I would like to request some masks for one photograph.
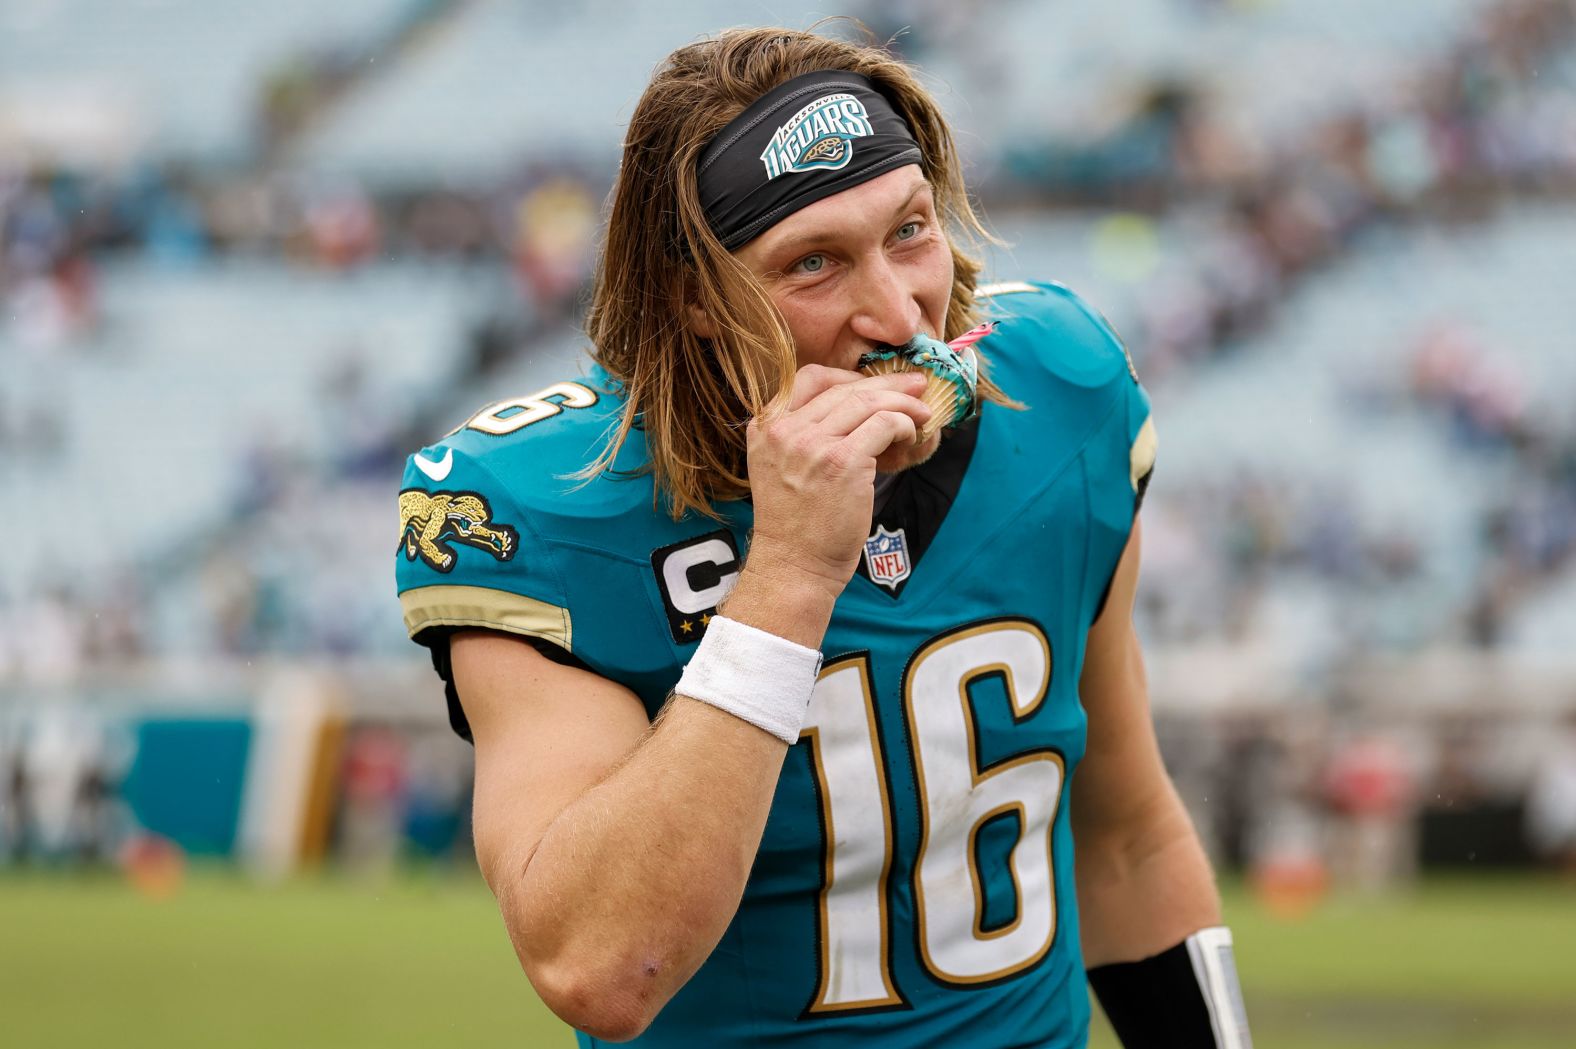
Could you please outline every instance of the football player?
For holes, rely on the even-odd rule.
[[[1118,337],[1078,296],[1053,283],[978,286],[979,265],[964,248],[979,233],[948,127],[912,71],[882,51],[791,30],[731,31],[675,52],[654,75],[628,126],[588,328],[595,367],[530,395],[493,403],[410,460],[400,500],[399,592],[410,636],[431,648],[456,730],[476,745],[475,837],[479,861],[532,986],[588,1045],[629,1040],[655,1047],[845,1044],[861,1038],[892,1046],[1082,1046],[1087,1038],[1090,982],[1128,1046],[1247,1046],[1246,1028],[1210,868],[1157,753],[1132,611],[1139,561],[1138,508],[1156,453],[1148,402]]]

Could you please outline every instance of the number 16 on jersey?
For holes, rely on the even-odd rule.
[[[970,686],[994,675],[1002,680],[1016,724],[1034,714],[1050,690],[1052,650],[1043,630],[1029,620],[1005,618],[950,631],[924,644],[909,662],[902,689],[905,722],[913,752],[921,825],[913,883],[920,961],[931,976],[948,985],[964,986],[1002,980],[1037,964],[1052,946],[1056,927],[1052,834],[1066,773],[1060,753],[1031,749],[982,768],[977,756]],[[892,924],[888,907],[895,841],[868,656],[859,653],[823,667],[801,739],[808,742],[823,811],[823,887],[818,900],[819,981],[808,1014],[877,1009],[905,1004],[891,977]],[[1012,921],[986,929],[984,880],[975,860],[978,833],[990,820],[1015,815],[1019,834],[1008,859],[1015,905]]]

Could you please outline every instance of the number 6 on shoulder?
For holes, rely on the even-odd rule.
[[[463,429],[471,429],[497,436],[508,435],[534,423],[556,416],[566,408],[584,408],[597,404],[598,396],[594,391],[579,382],[558,382],[527,396],[508,399],[487,405],[446,437]]]

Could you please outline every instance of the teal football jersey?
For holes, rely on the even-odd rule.
[[[790,749],[742,904],[714,953],[634,1044],[653,1047],[806,1045],[852,1042],[919,1047],[1084,1046],[1089,1001],[1079,945],[1067,784],[1085,750],[1085,717],[1077,691],[1087,632],[1103,603],[1155,457],[1148,403],[1123,346],[1101,317],[1061,285],[1014,283],[981,290],[998,328],[980,345],[993,377],[1022,410],[987,403],[976,421],[948,433],[932,460],[898,476],[877,513],[856,574],[839,600],[823,644],[824,663],[799,742]],[[486,408],[441,442],[412,456],[403,483],[397,581],[407,626],[447,678],[447,631],[480,626],[534,638],[541,648],[629,687],[655,716],[748,554],[749,502],[718,503],[721,522],[695,516],[676,522],[654,506],[641,432],[634,430],[611,474],[584,483],[571,476],[598,453],[621,408],[615,383],[598,373]],[[450,712],[458,731],[469,733],[449,683]]]

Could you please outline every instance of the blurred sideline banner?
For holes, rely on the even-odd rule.
[[[186,853],[197,856],[227,856],[232,853],[240,828],[242,790],[246,782],[249,757],[254,752],[252,723],[247,719],[228,717],[152,717],[135,724],[135,758],[120,791],[138,826],[176,842]]]
[[[67,686],[0,686],[0,863],[107,863],[139,834],[168,839],[189,855],[231,859],[258,876],[276,879],[325,861],[371,870],[409,859],[468,863],[472,749],[450,733],[439,683],[424,664],[349,660],[332,666],[282,661],[254,666],[214,665],[134,668]],[[1311,666],[1266,649],[1197,644],[1155,647],[1148,658],[1155,716],[1168,767],[1217,860],[1230,869],[1319,867],[1338,879],[1377,883],[1407,877],[1421,866],[1521,865],[1576,857],[1576,821],[1566,818],[1576,773],[1576,660],[1512,661],[1467,650],[1355,659],[1344,665]]]

